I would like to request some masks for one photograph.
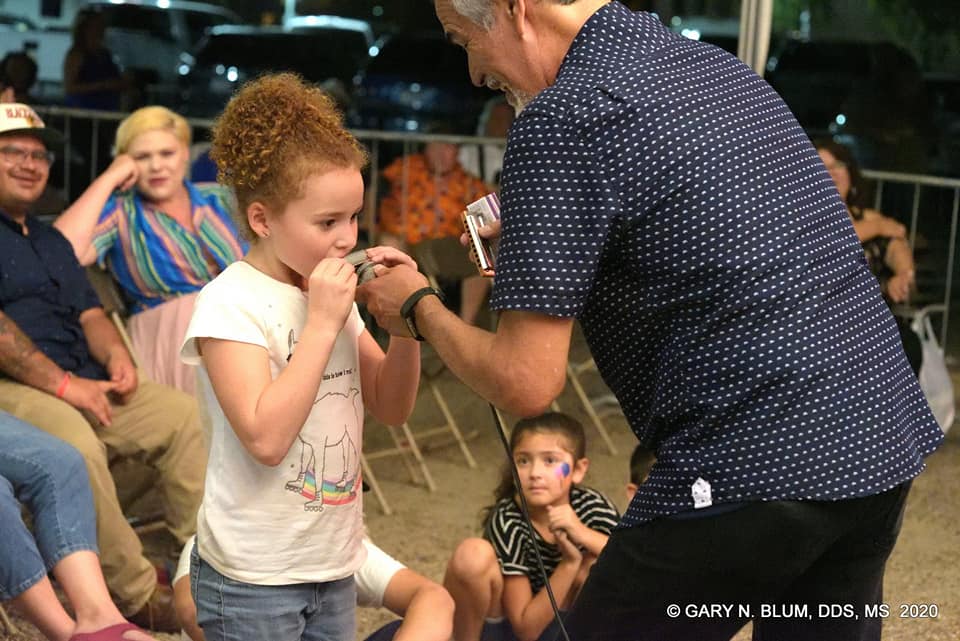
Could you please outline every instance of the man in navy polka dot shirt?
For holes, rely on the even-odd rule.
[[[654,17],[604,0],[436,0],[436,11],[449,40],[466,48],[472,82],[503,90],[520,113],[509,134],[502,180],[502,232],[491,306],[502,311],[495,334],[464,325],[424,288],[425,280],[409,268],[376,268],[380,277],[360,289],[359,297],[389,332],[428,339],[453,372],[484,397],[514,414],[529,415],[543,411],[562,390],[573,321],[579,319],[595,360],[641,442],[656,452],[657,462],[606,547],[567,620],[572,639],[728,639],[750,618],[758,639],[880,639],[880,619],[864,617],[864,604],[880,602],[885,562],[896,540],[909,484],[943,438],[904,356],[894,322],[866,265],[846,211],[806,135],[777,94],[747,67],[717,48],[675,36]],[[672,616],[671,604],[732,604],[717,617]],[[821,619],[819,605],[853,605],[855,617]],[[760,608],[773,603],[811,616],[780,618]]]

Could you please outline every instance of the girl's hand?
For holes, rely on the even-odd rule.
[[[308,281],[308,323],[322,330],[334,333],[340,333],[352,309],[357,282],[357,278],[353,266],[339,258],[326,258],[318,263],[310,275]]]
[[[562,560],[572,562],[580,562],[583,557],[581,550],[570,538],[564,530],[556,530],[555,536]]]
[[[549,529],[557,535],[564,533],[574,544],[578,544],[580,540],[579,534],[585,526],[583,524],[577,516],[570,504],[566,504],[559,506],[547,506],[547,510],[549,521]]]
[[[367,257],[372,263],[384,265],[388,267],[393,267],[399,265],[406,265],[415,270],[419,269],[416,262],[407,254],[395,247],[389,246],[377,246],[366,249],[366,253]]]
[[[126,154],[119,154],[107,169],[105,173],[109,175],[114,185],[114,189],[120,191],[126,191],[132,188],[137,182],[139,175],[139,171],[136,163],[130,155]]]

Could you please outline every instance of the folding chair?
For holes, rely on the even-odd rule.
[[[587,396],[579,375],[591,370],[596,371],[596,364],[592,357],[578,363],[568,361],[566,372],[567,379],[577,396],[584,410],[604,442],[610,454],[615,455],[619,452],[594,405],[594,401]],[[555,399],[552,404],[553,411],[561,411],[558,403]]]
[[[8,616],[3,607],[0,603],[0,620],[7,635],[17,635],[19,632],[18,628],[14,625],[12,621]]]
[[[447,368],[437,359],[439,366],[421,368],[421,391],[427,387],[443,419],[443,423],[437,426],[414,430],[409,421],[398,426],[384,426],[392,441],[392,446],[373,451],[365,450],[361,460],[366,478],[386,514],[393,512],[379,488],[379,484],[368,462],[387,457],[400,456],[414,484],[423,483],[431,493],[436,490],[436,485],[427,465],[417,440],[445,435],[450,436],[458,446],[469,468],[476,468],[477,464],[441,388],[441,379]],[[433,286],[438,287],[437,274],[458,281],[467,276],[476,275],[476,271],[456,237],[421,242],[411,248],[412,255]]]
[[[126,314],[126,305],[112,276],[94,263],[86,268],[87,277],[96,292],[105,311],[112,321],[132,357],[135,367],[139,368],[138,356],[135,351],[124,321]],[[141,535],[163,529],[165,525],[162,512],[141,517],[131,516],[127,518],[135,532]],[[143,496],[155,486],[151,479],[144,478],[134,487],[126,488],[124,503],[131,504]],[[127,463],[118,457],[111,457],[108,464],[111,469]]]

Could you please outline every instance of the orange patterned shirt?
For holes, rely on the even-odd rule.
[[[480,179],[466,172],[459,164],[445,175],[435,175],[430,169],[425,156],[421,153],[406,156],[407,167],[404,171],[404,158],[398,158],[383,171],[383,176],[391,183],[390,190],[380,203],[379,222],[380,230],[402,238],[410,245],[424,240],[459,235],[462,231],[460,215],[467,205],[494,190]],[[407,185],[404,192],[404,177]]]

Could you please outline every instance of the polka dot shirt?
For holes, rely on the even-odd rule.
[[[877,494],[917,475],[943,438],[903,354],[896,326],[871,275],[845,209],[808,138],[777,94],[748,68],[723,50],[672,34],[651,14],[633,13],[614,1],[593,15],[575,39],[552,86],[536,96],[513,125],[508,140],[501,193],[503,226],[492,304],[496,309],[532,311],[579,320],[603,378],[616,394],[638,439],[656,451],[659,461],[623,517],[624,527],[685,511],[755,500],[834,500]]]

